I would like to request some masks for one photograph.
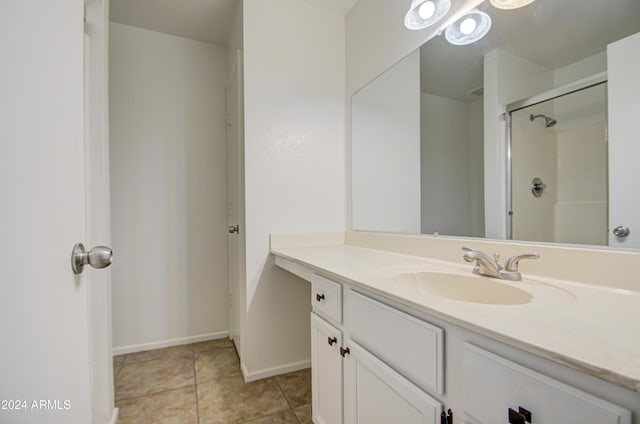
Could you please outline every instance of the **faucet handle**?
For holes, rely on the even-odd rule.
[[[467,262],[472,262],[475,260],[466,254],[466,253],[473,252],[474,250],[470,248],[466,247],[462,247],[462,249],[465,253],[463,256],[463,259]]]
[[[518,265],[520,260],[525,259],[539,259],[540,255],[537,253],[529,253],[525,254],[517,255],[510,257],[505,263],[505,270],[510,272],[514,272],[518,271]]]

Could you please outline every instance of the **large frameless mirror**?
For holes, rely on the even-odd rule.
[[[477,8],[491,16],[492,28],[482,39],[466,46],[452,45],[443,35],[432,39],[355,94],[352,99],[352,229],[495,238],[640,248],[640,200],[640,168],[624,161],[640,152],[629,140],[629,120],[624,118],[624,104],[636,104],[640,90],[634,76],[640,74],[640,1],[538,0],[520,9],[499,10],[486,1]]]

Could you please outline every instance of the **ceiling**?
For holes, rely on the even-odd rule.
[[[110,20],[114,22],[147,29],[223,46],[227,46],[233,17],[240,0],[110,0]],[[353,5],[358,0],[297,0],[314,5],[317,7],[344,15]]]
[[[506,11],[493,8],[487,0],[479,8],[490,14],[493,21],[492,29],[482,40],[467,46],[453,46],[447,43],[444,36],[436,37],[421,47],[421,83],[423,91],[442,96],[467,101],[475,99],[469,93],[482,87],[483,81],[483,58],[486,53],[498,47],[551,70],[555,70],[605,50],[607,44],[640,31],[640,0],[537,0],[530,5],[516,10]]]
[[[110,21],[138,27],[223,46],[227,46],[229,34],[233,17],[238,0],[110,0]]]

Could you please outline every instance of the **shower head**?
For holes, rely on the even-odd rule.
[[[557,124],[557,120],[542,114],[537,115],[531,114],[530,117],[530,121],[534,122],[533,121],[538,118],[544,118],[545,122],[545,126],[546,128],[550,128],[556,125]]]

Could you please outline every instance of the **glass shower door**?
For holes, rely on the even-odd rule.
[[[510,116],[511,126],[511,191],[512,239],[519,240],[598,245],[607,245],[608,224],[607,161],[606,82],[545,101],[511,112]]]

